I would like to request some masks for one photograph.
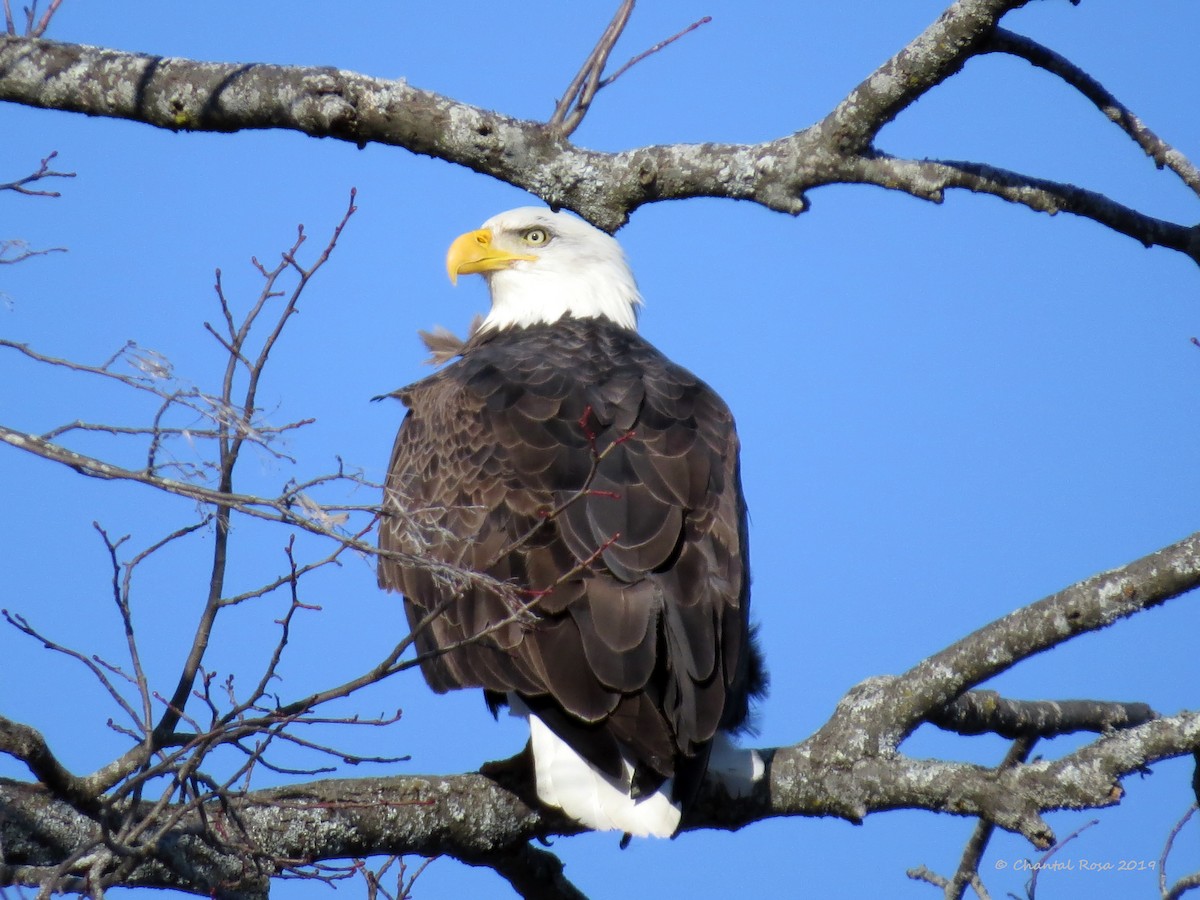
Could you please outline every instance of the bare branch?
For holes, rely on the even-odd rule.
[[[259,296],[231,342],[233,351],[228,358],[221,395],[223,408],[233,409],[234,374],[252,326],[268,301],[275,296],[276,279],[288,267],[296,269],[300,276],[273,327],[261,344],[256,359],[249,370],[243,399],[237,407],[243,428],[230,430],[224,420],[219,423],[219,468],[218,491],[224,494],[232,493],[234,469],[245,439],[245,428],[254,418],[259,380],[273,348],[311,278],[327,261],[347,223],[356,210],[354,203],[355,192],[352,188],[347,209],[321,254],[311,267],[305,269],[296,262],[295,255],[305,238],[302,225],[291,249],[285,252],[279,266],[265,277],[265,282]],[[222,607],[231,507],[223,502],[216,506],[216,533],[208,597],[189,653],[170,703],[154,729],[155,737],[160,740],[171,732],[178,721],[178,711],[184,707],[195,683],[217,613]]]
[[[909,711],[897,711],[904,722],[900,729],[905,733],[916,722],[908,717],[919,707],[924,707],[920,715],[949,703],[963,691],[1029,657],[1080,634],[1102,628],[1142,610],[1162,604],[1200,586],[1200,533],[1119,568],[1092,576],[1038,602],[1018,610],[982,628],[899,677],[913,701]]]
[[[38,38],[43,36],[50,24],[51,20],[61,5],[62,0],[52,0],[48,7],[36,25],[32,25],[32,20],[36,10],[37,4],[37,0],[33,0],[29,12],[31,26],[27,33],[31,37]]]
[[[570,145],[562,128],[575,124],[601,82],[596,66],[611,49],[631,3],[626,0],[551,117],[551,126],[506,117],[401,83],[325,69],[190,62],[9,37],[0,40],[1,100],[143,121],[162,128],[222,131],[282,126],[316,136],[332,136],[360,144],[373,140],[441,158],[529,190],[552,206],[569,208],[611,232],[620,227],[634,209],[645,203],[702,196],[751,200],[773,210],[796,214],[807,210],[806,191],[834,183],[873,184],[938,201],[948,187],[985,192],[1042,212],[1064,211],[1096,220],[1147,245],[1162,245],[1200,260],[1200,242],[1192,226],[1160,221],[1086,190],[981,164],[892,159],[872,146],[881,128],[930,90],[960,70],[972,56],[997,50],[993,39],[1000,17],[1026,0],[961,0],[857,87],[817,125],[762,144],[664,145],[605,154]],[[1181,174],[1192,171],[1180,152],[1158,142],[1153,153]],[[136,101],[109,86],[133,78],[141,85]],[[51,71],[56,85],[70,84],[71,90],[46,91]]]
[[[13,613],[6,609],[0,609],[0,617],[21,632],[42,643],[44,647],[74,659],[83,664],[92,673],[130,720],[135,728],[139,740],[143,738],[144,724],[140,719],[136,710],[131,706],[122,693],[105,673],[104,669],[112,669],[99,660],[55,642],[40,632],[23,616]]]
[[[670,37],[659,42],[647,50],[633,57],[611,75],[606,77],[599,83],[598,88],[606,87],[614,82],[626,72],[635,65],[661,50],[700,27],[713,21],[711,16],[704,16]]]
[[[234,493],[225,493],[199,485],[126,469],[71,450],[38,437],[0,425],[0,442],[69,467],[85,475],[106,480],[122,480],[142,484],[168,493],[215,506],[226,506],[250,517],[293,525],[313,534],[333,539],[348,548],[369,555],[380,555],[400,561],[404,565],[427,568],[438,577],[450,583],[476,585],[517,597],[515,589],[472,571],[397,551],[381,551],[376,545],[354,537],[300,514],[286,498],[270,498]]]
[[[558,103],[547,124],[565,137],[573,133],[582,121],[588,110],[596,92],[600,86],[601,79],[608,57],[624,30],[634,7],[635,0],[622,0],[620,7]]]
[[[1046,863],[1064,847],[1075,839],[1083,832],[1099,823],[1098,819],[1092,819],[1087,822],[1050,848],[1031,866],[1032,873],[1026,884],[1026,894],[1029,900],[1034,900],[1036,893],[1037,882],[1040,874],[1046,867]]]
[[[1184,815],[1172,828],[1166,840],[1158,862],[1158,881],[1160,893],[1164,900],[1174,900],[1190,890],[1200,887],[1200,872],[1193,873],[1178,880],[1168,888],[1166,869],[1167,861],[1174,847],[1176,839],[1183,828],[1197,811],[1198,805],[1192,805]],[[1199,797],[1196,804],[1200,804]]]
[[[57,191],[37,189],[33,191],[26,186],[50,178],[76,178],[76,172],[62,172],[50,169],[50,164],[58,155],[58,151],[54,151],[40,161],[39,168],[29,175],[15,181],[6,183],[0,183],[0,191],[10,190],[23,195],[56,198],[62,196]]]
[[[1008,738],[1035,737],[1051,737],[1080,731],[1103,732],[1115,728],[1131,727],[1151,720],[1157,716],[1147,704],[1081,700],[1067,701],[1021,701],[1004,698],[993,691],[968,691],[950,703],[933,711],[926,719],[940,728],[966,735],[992,733]]]
[[[1101,112],[1125,132],[1161,168],[1166,167],[1175,173],[1195,193],[1200,195],[1200,172],[1189,160],[1159,137],[1134,113],[1091,76],[1061,55],[1029,38],[998,27],[984,48],[985,52],[999,52],[1019,57],[1057,76],[1092,101]]]
[[[17,239],[0,240],[0,265],[16,264],[31,258],[57,252],[67,252],[67,248],[59,247],[34,250],[29,248],[25,242]]]
[[[41,734],[31,727],[0,716],[0,751],[22,761],[38,781],[55,795],[71,802],[73,806],[87,808],[92,796],[80,784],[78,779],[63,766],[52,752]]]
[[[635,0],[622,0],[620,7],[558,103],[547,125],[565,137],[573,133],[586,115],[597,92],[615,81],[633,66],[669,45],[712,19],[708,15],[629,60],[611,76],[603,77],[603,73],[612,50],[623,32],[633,11]]]
[[[554,854],[526,843],[499,853],[490,854],[467,862],[491,868],[503,877],[523,900],[586,900],[586,896],[565,877],[563,864]]]

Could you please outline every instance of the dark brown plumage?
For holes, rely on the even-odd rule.
[[[635,332],[641,296],[620,245],[611,237],[568,213],[529,207],[504,212],[452,241],[446,260],[449,279],[478,273],[487,281],[492,308],[465,344],[442,332],[426,337],[436,359],[462,357],[434,376],[395,393],[411,408],[396,441],[386,485],[381,546],[380,576],[383,587],[403,591],[426,678],[435,691],[480,686],[494,712],[505,701],[529,721],[537,797],[588,827],[641,835],[672,836],[718,745],[716,769],[731,791],[740,792],[763,773],[762,760],[751,751],[733,751],[719,736],[744,724],[750,699],[766,681],[749,629],[745,511],[739,483],[737,438],[729,410],[708,386],[666,359]],[[495,580],[454,587],[437,567],[403,564],[415,556],[483,573]]]
[[[381,546],[465,567],[517,585],[534,602],[534,624],[509,623],[482,641],[425,660],[425,678],[436,691],[482,687],[493,704],[514,693],[557,734],[600,770],[619,777],[623,746],[635,760],[634,792],[651,790],[673,776],[675,799],[688,802],[704,773],[709,744],[718,730],[736,730],[746,721],[749,695],[761,688],[763,678],[749,632],[745,510],[739,482],[738,443],[729,409],[707,385],[666,358],[636,333],[601,319],[564,319],[554,324],[478,333],[464,346],[462,358],[441,371],[394,394],[410,408],[395,443],[387,478],[385,509],[406,512],[381,524]],[[456,597],[416,640],[420,654],[461,641],[511,617],[511,607],[493,591],[475,587]],[[381,586],[403,592],[410,622],[414,625],[451,590],[424,569],[405,567],[384,557],[378,566]]]

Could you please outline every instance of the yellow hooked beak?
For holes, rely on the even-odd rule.
[[[450,281],[456,285],[458,275],[484,273],[506,268],[518,261],[531,261],[537,258],[532,255],[511,253],[493,245],[493,235],[491,230],[486,228],[465,233],[454,240],[448,251],[446,265]]]

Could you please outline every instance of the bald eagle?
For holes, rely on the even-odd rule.
[[[452,585],[426,566],[407,566],[383,554],[378,569],[380,586],[402,593],[425,678],[434,691],[481,687],[494,714],[504,703],[529,720],[538,797],[589,828],[670,837],[705,776],[715,740],[745,727],[751,699],[765,690],[765,673],[750,630],[746,511],[740,484],[738,440],[730,410],[709,386],[661,354],[635,331],[641,294],[616,240],[571,214],[524,207],[497,216],[453,241],[446,260],[450,278],[481,273],[490,288],[491,310],[448,367],[394,393],[409,409],[396,439],[386,480],[380,546],[483,573],[515,589],[518,602],[492,587]]]

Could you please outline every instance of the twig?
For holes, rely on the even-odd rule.
[[[1173,900],[1192,888],[1200,887],[1200,872],[1184,877],[1168,888],[1166,869],[1167,860],[1173,849],[1178,834],[1197,811],[1197,804],[1193,804],[1172,828],[1168,835],[1158,862],[1158,878],[1160,894],[1165,899]]]
[[[295,268],[300,276],[273,327],[264,340],[248,376],[238,420],[248,426],[255,411],[258,384],[272,349],[279,338],[286,323],[294,313],[300,297],[310,280],[329,258],[345,226],[356,210],[355,201],[356,193],[352,188],[347,208],[321,254],[311,267],[305,269],[296,262],[295,255],[305,238],[302,225],[292,248],[283,254],[283,262],[269,273],[264,273],[266,280],[262,291],[231,342],[237,353],[231,353],[226,366],[221,395],[223,409],[232,409],[235,370],[254,322],[272,297],[276,280],[287,267]],[[231,507],[225,503],[218,503],[216,509],[216,532],[209,592],[193,642],[170,705],[154,729],[156,738],[160,739],[171,732],[178,720],[175,708],[182,709],[191,693],[224,592],[224,582]],[[220,468],[218,491],[224,495],[232,492],[234,471],[245,437],[241,429],[231,432],[222,421],[218,440]]]
[[[31,258],[57,252],[69,252],[63,247],[57,247],[34,250],[28,249],[28,245],[23,241],[12,239],[0,241],[0,265],[16,264]],[[13,256],[7,255],[14,250],[18,250],[17,255]]]
[[[567,88],[547,123],[564,137],[574,133],[586,115],[597,92],[610,85],[635,65],[668,46],[711,20],[711,16],[705,16],[673,35],[630,59],[612,75],[603,78],[603,73],[612,50],[623,32],[633,11],[635,0],[622,0],[622,4],[593,49]]]
[[[581,123],[599,86],[601,76],[609,55],[623,31],[633,10],[636,0],[622,0],[621,5],[589,55],[563,94],[547,124],[564,136],[570,135]]]
[[[515,589],[471,570],[397,551],[384,551],[374,544],[353,537],[296,513],[292,505],[281,500],[237,493],[226,494],[213,489],[144,472],[132,471],[74,451],[32,435],[0,425],[0,442],[72,468],[87,476],[108,480],[123,480],[139,483],[179,496],[216,506],[225,506],[250,517],[293,525],[313,534],[333,539],[358,552],[396,560],[403,565],[426,568],[437,577],[453,583],[471,584],[517,596]]]
[[[75,172],[63,172],[50,169],[50,163],[58,156],[58,151],[52,151],[49,155],[41,160],[38,169],[31,174],[15,181],[6,183],[0,183],[0,191],[9,190],[28,196],[36,196],[56,198],[61,196],[59,192],[48,190],[30,190],[25,186],[49,178],[72,178],[77,177]],[[9,12],[6,1],[6,15]],[[11,18],[9,24],[11,29]]]
[[[36,26],[32,27],[28,33],[30,37],[39,38],[43,36],[49,26],[51,19],[60,7],[62,0],[52,0],[49,6]],[[30,8],[31,18],[32,21],[32,13],[36,8],[36,0],[34,0]]]
[[[602,79],[597,89],[606,87],[614,82],[633,66],[678,40],[698,28],[711,22],[713,17],[706,15],[667,39],[659,42],[647,50],[630,59],[613,74]]]
[[[1094,819],[1087,822],[1052,847],[1046,852],[1031,866],[1033,872],[1026,884],[1027,900],[1035,900],[1037,883],[1040,873],[1045,867],[1045,863],[1069,843],[1079,837],[1083,832],[1099,823],[1099,819]]]
[[[45,648],[65,655],[78,661],[88,668],[118,705],[126,714],[139,732],[143,731],[143,723],[137,713],[104,672],[102,667],[97,661],[78,651],[66,647],[51,640],[32,626],[27,619],[6,609],[0,609],[0,617],[21,632],[41,642]]]

